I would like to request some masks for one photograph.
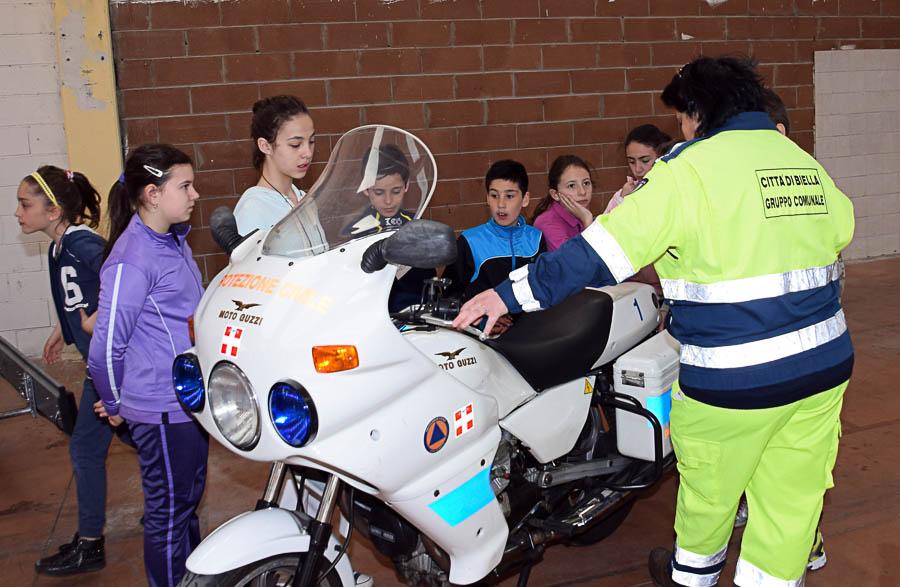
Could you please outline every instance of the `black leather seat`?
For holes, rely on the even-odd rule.
[[[613,301],[609,294],[594,290],[585,290],[546,310],[518,315],[512,327],[499,338],[484,342],[504,356],[536,391],[540,391],[576,378],[588,372],[596,359],[602,354],[608,339],[612,315]]]

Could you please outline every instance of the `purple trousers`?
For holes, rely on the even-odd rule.
[[[205,487],[208,451],[208,435],[196,422],[151,424],[129,422],[131,434],[137,446],[144,497],[144,551],[145,569],[150,587],[176,587],[186,572],[186,559],[200,541],[199,521],[196,512]]]

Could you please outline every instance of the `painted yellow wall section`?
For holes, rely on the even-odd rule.
[[[122,155],[110,30],[108,0],[54,0],[54,14],[58,53],[61,96],[70,167],[83,173],[91,179],[104,201],[113,182],[117,180],[122,168]]]

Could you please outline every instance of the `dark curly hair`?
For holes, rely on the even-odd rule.
[[[761,76],[756,72],[756,61],[745,57],[699,57],[682,67],[663,91],[661,98],[665,105],[689,116],[697,115],[699,120],[697,136],[704,136],[722,126],[730,117],[743,112],[766,112],[766,101]]]

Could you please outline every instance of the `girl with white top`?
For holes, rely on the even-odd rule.
[[[308,172],[315,150],[315,128],[308,109],[301,99],[295,96],[281,95],[261,99],[254,104],[251,131],[253,142],[253,166],[260,171],[260,178],[256,185],[246,190],[236,205],[234,212],[239,232],[246,234],[256,229],[268,230],[292,210],[304,196],[304,192],[294,185],[294,180],[302,179]]]

